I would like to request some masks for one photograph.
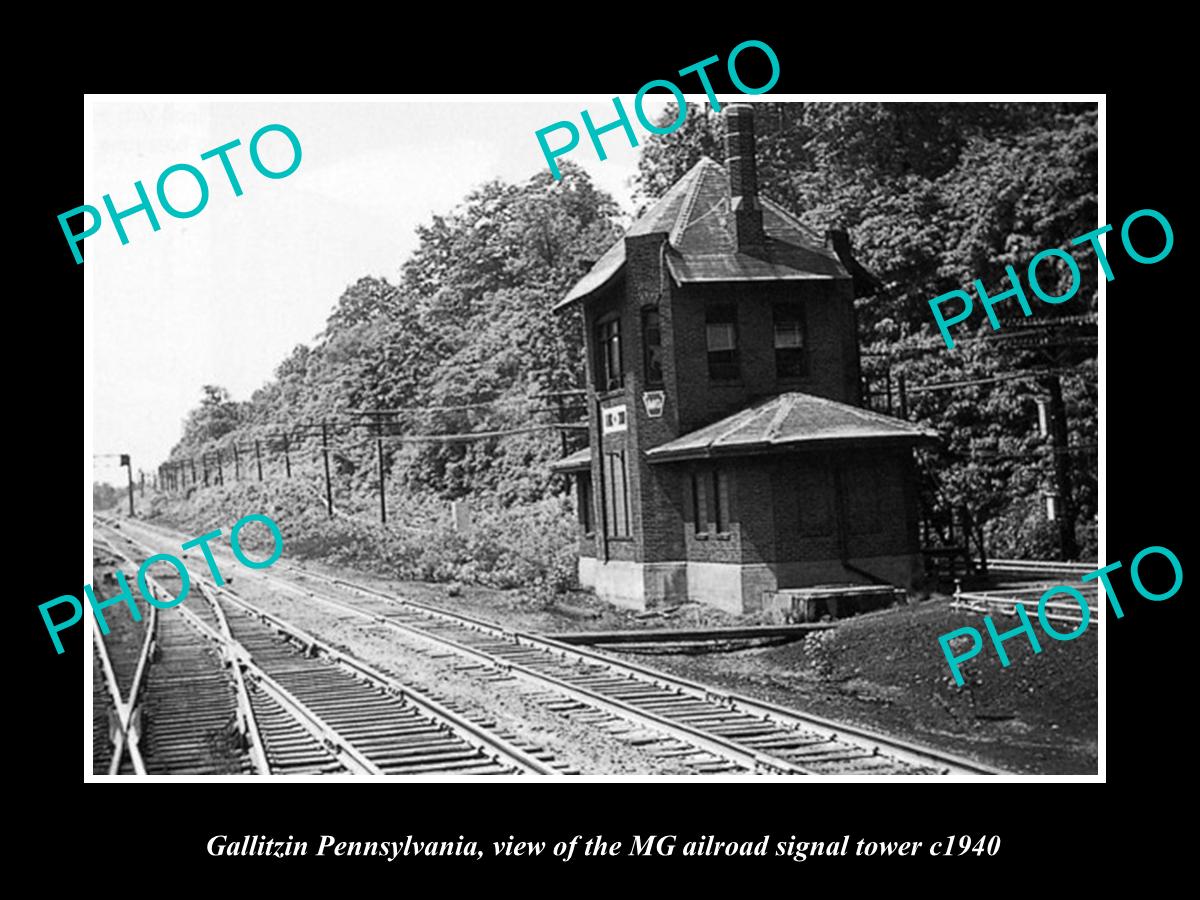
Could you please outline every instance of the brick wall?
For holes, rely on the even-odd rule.
[[[860,363],[853,317],[852,284],[848,279],[787,282],[685,286],[677,290],[671,304],[672,353],[668,355],[670,392],[679,398],[679,423],[683,434],[744,408],[755,399],[788,391],[798,391],[856,405],[860,402]],[[741,378],[733,383],[709,379],[705,318],[707,305],[726,302],[736,306],[739,356]],[[783,379],[776,378],[773,309],[775,303],[797,303],[803,308],[808,342],[809,367],[807,376]]]
[[[906,448],[880,448],[829,453],[798,453],[776,458],[771,467],[772,511],[777,531],[776,559],[780,561],[802,561],[839,558],[843,550],[838,544],[841,539],[847,559],[917,553],[917,507],[911,451]]]

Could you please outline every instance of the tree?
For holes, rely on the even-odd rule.
[[[579,313],[554,314],[552,308],[619,235],[617,204],[594,186],[583,170],[567,162],[561,183],[545,171],[522,183],[488,182],[471,191],[461,204],[418,229],[419,246],[403,264],[400,284],[362,277],[343,292],[314,347],[298,346],[242,409],[237,428],[249,438],[274,433],[300,422],[346,420],[354,409],[400,409],[388,426],[403,435],[464,434],[479,431],[509,431],[556,421],[559,413],[552,394],[580,385],[583,373]],[[470,442],[391,445],[387,455],[412,493],[448,498],[470,494],[504,503],[533,502],[563,488],[547,466],[562,453],[559,433],[548,430]],[[376,461],[364,430],[334,436],[336,478],[362,494],[372,491]],[[231,438],[213,417],[228,396],[205,400],[190,416],[179,450],[200,451],[200,442]],[[565,413],[580,419],[578,408]]]
[[[233,401],[227,389],[214,385],[203,385],[203,396],[199,407],[190,412],[184,424],[184,433],[182,439],[173,452],[179,451],[185,454],[192,450],[201,448],[235,431],[242,420],[242,405]]]

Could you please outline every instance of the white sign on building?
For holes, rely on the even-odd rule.
[[[618,405],[607,408],[602,411],[602,434],[627,431],[627,414],[625,405]]]
[[[662,391],[646,391],[642,396],[644,405],[649,418],[658,418],[662,416],[665,399],[665,393]]]

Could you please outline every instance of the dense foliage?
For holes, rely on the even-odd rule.
[[[125,499],[126,492],[105,482],[93,482],[93,509],[98,510],[110,509]]]
[[[304,542],[323,534],[345,556],[383,548],[399,572],[432,577],[467,577],[496,584],[531,576],[517,557],[543,554],[541,576],[560,565],[572,528],[562,496],[565,480],[551,475],[546,465],[583,441],[581,433],[529,428],[584,417],[578,397],[567,392],[582,386],[581,333],[576,311],[555,315],[550,309],[618,235],[618,208],[579,168],[566,163],[561,182],[544,172],[519,185],[492,181],[473,190],[458,207],[418,228],[419,246],[402,265],[398,282],[365,276],[345,289],[314,346],[298,345],[247,403],[234,402],[220,387],[208,386],[171,456],[211,469],[203,455],[220,449],[227,486],[234,444],[245,477],[257,442],[269,478],[283,474],[282,433],[286,432],[297,488],[280,494],[313,520],[295,525]],[[1056,556],[1059,548],[1039,497],[1051,476],[1033,397],[1044,390],[1035,373],[1059,372],[1073,447],[1069,455],[1081,550],[1095,552],[1096,346],[1074,320],[1096,312],[1096,267],[1090,249],[1071,247],[1068,240],[1096,226],[1096,113],[1090,108],[1061,104],[758,104],[760,178],[763,189],[820,234],[833,227],[849,230],[857,258],[883,283],[881,291],[857,301],[865,373],[875,382],[905,377],[908,415],[939,428],[944,447],[923,459],[924,489],[930,505],[963,507],[987,530],[990,551],[1003,556]],[[992,294],[1006,289],[1005,265],[1023,274],[1030,257],[1049,246],[1071,250],[1086,278],[1077,298],[1056,308],[1034,301],[1037,326],[1041,342],[993,340],[981,314],[955,333],[967,339],[948,352],[933,327],[927,300],[979,278]],[[650,203],[703,155],[722,159],[723,117],[693,109],[680,131],[644,142],[637,184],[642,200]],[[394,528],[376,533],[363,524],[376,516],[378,465],[375,430],[335,427],[329,432],[336,507],[350,515],[331,526],[324,514],[319,422],[359,422],[362,409],[386,410],[384,467]],[[476,510],[481,532],[469,541],[444,531],[447,501],[468,497]],[[537,535],[525,552],[509,546],[499,527],[524,520]],[[503,433],[479,440],[427,440],[416,436],[480,433]],[[1007,334],[1016,329],[1015,303],[999,306]],[[1052,264],[1041,269],[1045,289],[1055,293]],[[928,389],[949,381],[985,382],[949,390]]]

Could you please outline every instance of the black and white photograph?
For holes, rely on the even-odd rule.
[[[611,97],[87,98],[85,206],[62,218],[64,256],[85,258],[92,570],[87,590],[43,606],[47,643],[86,647],[86,780],[397,777],[532,779],[998,779],[1099,774],[1100,625],[1114,616],[1102,586],[1101,298],[1108,260],[1165,258],[1173,233],[1161,214],[1100,217],[1101,97],[977,100],[953,95],[808,100],[769,93],[691,93]],[[1170,589],[1171,551],[1140,561],[1148,591]]]

